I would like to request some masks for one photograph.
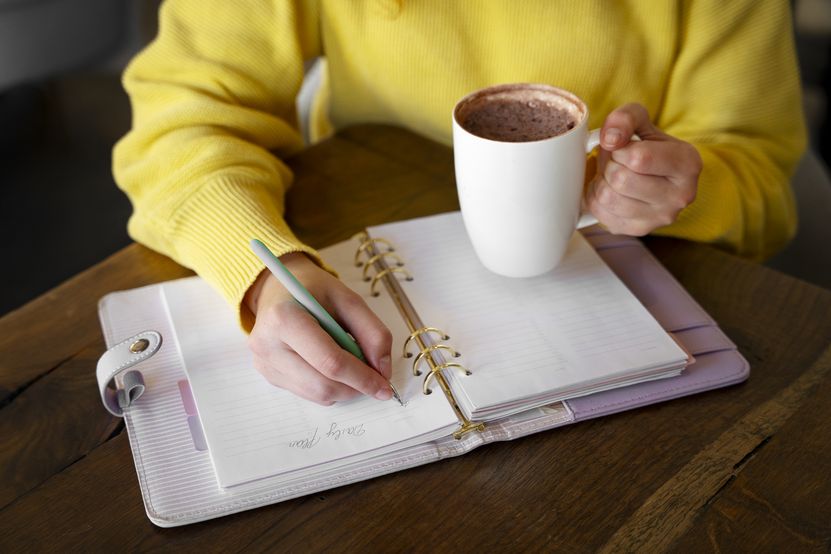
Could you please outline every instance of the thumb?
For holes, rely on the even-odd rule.
[[[652,123],[645,107],[637,103],[630,103],[614,110],[605,119],[601,132],[601,145],[605,150],[614,151],[627,145],[631,140],[632,135],[636,134],[643,139],[647,139],[659,132]]]

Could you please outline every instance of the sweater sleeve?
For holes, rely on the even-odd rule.
[[[122,78],[133,107],[132,130],[114,147],[113,162],[115,179],[134,205],[127,230],[134,239],[191,268],[217,288],[239,310],[242,326],[251,327],[252,317],[241,301],[263,266],[249,250],[249,240],[257,236],[279,255],[293,251],[306,251],[319,261],[316,252],[298,241],[283,220],[283,195],[293,176],[279,158],[302,148],[302,140],[297,129],[295,99],[303,78],[303,61],[320,53],[315,6],[300,6],[293,2],[261,0],[241,3],[218,0],[167,0],[160,13],[159,37],[131,62]]]
[[[687,0],[681,19],[681,36],[676,60],[657,124],[667,132],[696,146],[704,162],[696,200],[682,212],[674,224],[655,231],[659,234],[718,244],[741,255],[755,259],[764,259],[785,245],[796,230],[796,213],[789,178],[806,145],[800,86],[788,2],[781,0],[723,2],[719,0]]]

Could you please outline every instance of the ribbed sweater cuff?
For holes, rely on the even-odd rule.
[[[238,312],[240,326],[248,332],[253,325],[253,316],[243,304],[244,295],[265,267],[250,250],[249,242],[253,237],[261,240],[277,256],[292,252],[305,252],[322,267],[330,271],[316,251],[298,240],[285,222],[272,194],[259,184],[242,178],[222,177],[204,184],[176,212],[176,219],[169,227],[173,236],[169,237],[180,261],[191,268],[215,287]]]
[[[699,179],[696,200],[682,211],[675,222],[668,226],[656,229],[652,234],[674,237],[717,245],[733,252],[745,255],[759,255],[753,251],[745,243],[742,231],[746,224],[743,220],[743,212],[736,186],[726,182],[736,177],[723,170],[723,161],[706,146],[698,146],[705,168]]]

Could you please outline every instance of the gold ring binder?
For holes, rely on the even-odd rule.
[[[419,352],[412,364],[412,371],[415,376],[419,376],[423,373],[418,369],[418,365],[425,356],[429,356],[431,352],[439,350],[447,350],[454,357],[458,357],[461,355],[450,346],[442,344],[438,344],[434,345],[431,345]]]
[[[430,394],[433,392],[429,387],[430,380],[440,374],[443,369],[452,368],[450,367],[456,368],[465,375],[471,375],[472,373],[466,368],[460,364],[453,362],[447,362],[431,368],[430,372],[428,373],[423,382],[423,394]]]
[[[403,347],[403,357],[408,358],[412,357],[414,355],[408,352],[408,347],[411,341],[415,339],[423,333],[435,333],[439,335],[442,340],[448,340],[451,338],[441,330],[434,327],[422,327],[412,332],[409,337],[405,341]]]
[[[460,440],[464,435],[472,431],[484,432],[485,428],[485,423],[478,422],[474,422],[466,420],[460,424],[460,428],[452,434],[456,440]]]
[[[419,352],[413,364],[414,373],[421,361],[426,360],[430,368],[429,374],[425,377],[422,388],[424,394],[433,393],[429,386],[431,379],[437,382],[460,423],[460,427],[452,435],[458,440],[471,431],[483,431],[486,424],[469,420],[459,406],[453,392],[442,371],[446,369],[455,368],[467,375],[472,373],[460,364],[453,362],[444,362],[441,350],[448,350],[455,356],[457,352],[447,345],[441,344],[433,344],[430,333],[437,335],[443,340],[449,340],[449,336],[438,328],[425,326],[407,297],[398,280],[392,277],[394,273],[403,273],[408,281],[413,279],[409,272],[402,267],[404,261],[395,254],[398,266],[387,265],[387,255],[395,249],[387,239],[369,237],[368,232],[361,232],[354,236],[360,243],[355,255],[355,266],[364,268],[363,276],[366,278],[370,266],[375,268],[377,272],[371,279],[370,292],[374,297],[380,295],[375,290],[376,284],[382,280],[411,333],[403,345],[403,357],[408,358],[414,356],[407,351],[410,341],[415,342]],[[386,245],[388,251],[380,252],[376,244]],[[368,257],[364,264],[360,263],[361,256],[365,251]],[[432,354],[436,352],[437,358],[443,363],[437,363]]]
[[[365,262],[362,275],[364,281],[369,281],[372,279],[368,276],[368,272],[370,268],[374,267],[375,262],[383,258],[390,257],[395,258],[397,267],[404,266],[404,262],[395,252],[387,251],[375,255],[370,258]]]
[[[369,248],[371,248],[370,252],[375,254],[379,253],[375,249],[375,244],[380,243],[387,246],[387,252],[395,251],[393,245],[385,239],[381,238],[369,238],[368,235],[364,234],[365,240],[361,243],[356,252],[354,262],[357,267],[361,267],[360,257],[363,252]]]
[[[373,276],[370,287],[370,294],[374,297],[379,295],[380,293],[376,292],[375,289],[377,282],[385,276],[394,273],[401,273],[405,275],[405,279],[409,281],[414,280],[409,271],[401,267],[387,267]]]

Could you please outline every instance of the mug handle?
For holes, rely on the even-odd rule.
[[[601,129],[591,130],[587,138],[586,149],[586,154],[588,154],[600,145],[600,133]],[[597,224],[598,220],[590,213],[581,213],[576,228],[581,229],[588,226]],[[630,139],[632,141],[639,141],[641,140],[639,136],[634,133]]]

